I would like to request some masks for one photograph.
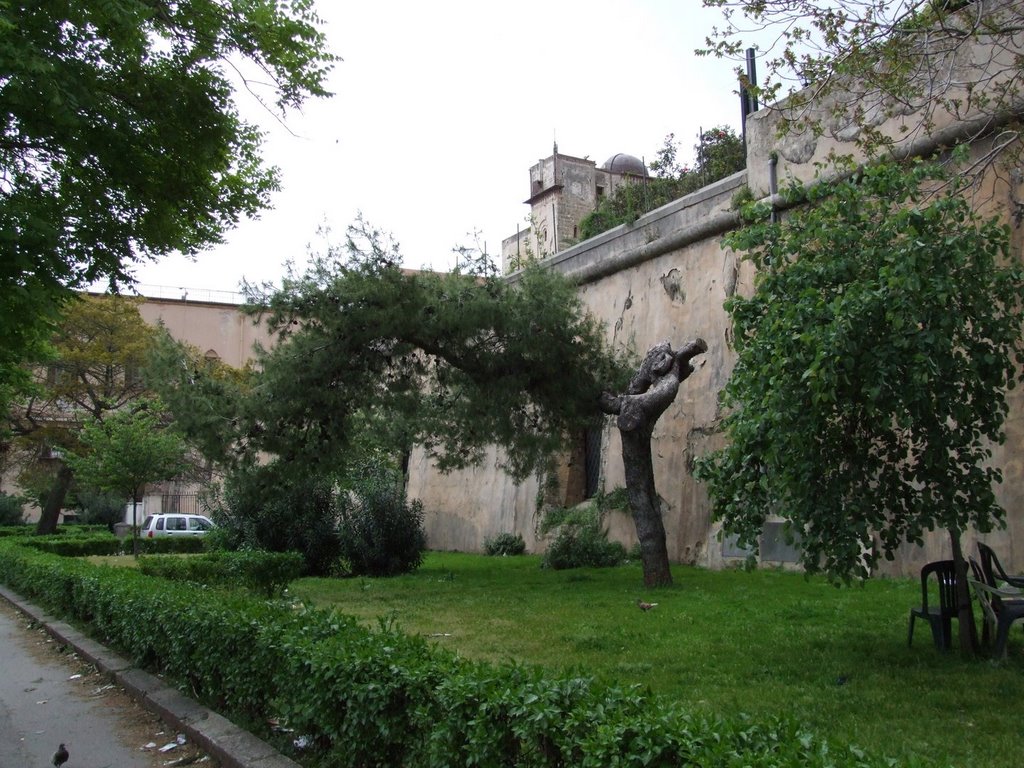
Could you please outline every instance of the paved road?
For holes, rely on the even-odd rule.
[[[61,741],[67,745],[71,757],[64,768],[152,768],[168,756],[140,750],[146,733],[154,733],[154,719],[139,708],[133,708],[121,692],[80,662],[59,653],[53,641],[40,631],[29,628],[27,621],[0,599],[0,768],[49,768],[52,756]],[[165,743],[174,739],[174,733],[164,736]]]

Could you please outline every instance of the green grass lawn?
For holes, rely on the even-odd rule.
[[[652,591],[643,589],[639,564],[604,570],[546,571],[533,556],[494,558],[454,553],[430,553],[417,573],[390,579],[302,579],[291,586],[298,598],[356,616],[374,628],[382,622],[421,636],[466,657],[500,662],[513,660],[559,670],[577,670],[609,682],[644,685],[659,694],[711,712],[790,715],[834,740],[905,760],[912,757],[928,765],[1019,767],[1024,736],[1024,635],[1018,625],[1012,630],[1008,661],[962,660],[958,653],[942,654],[933,646],[928,624],[918,621],[912,649],[906,643],[909,608],[920,601],[919,581],[880,579],[847,588],[836,588],[820,579],[774,570],[751,572],[674,567],[674,587]],[[647,613],[637,608],[637,599],[659,604]]]

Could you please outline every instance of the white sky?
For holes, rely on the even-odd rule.
[[[699,0],[523,0],[501,3],[455,0],[424,2],[319,0],[330,48],[345,60],[336,63],[329,85],[335,97],[307,103],[302,113],[289,115],[286,130],[241,95],[243,113],[266,129],[265,158],[280,168],[282,187],[260,219],[240,223],[223,244],[190,260],[174,256],[135,270],[144,294],[149,286],[166,286],[172,296],[184,289],[236,291],[242,279],[278,281],[286,259],[303,260],[310,243],[323,250],[316,230],[326,222],[337,244],[358,213],[399,241],[407,267],[452,268],[454,246],[471,243],[474,230],[498,260],[501,241],[526,223],[530,165],[550,154],[555,139],[561,152],[602,162],[618,151],[651,160],[669,132],[675,133],[682,161],[690,161],[699,129],[727,124],[739,133],[740,121],[733,62],[693,55],[722,15],[699,7]]]

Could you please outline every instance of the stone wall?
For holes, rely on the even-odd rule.
[[[814,184],[819,164],[832,152],[857,154],[849,142],[857,136],[857,126],[833,120],[824,135],[777,136],[778,113],[764,110],[749,117],[747,170],[644,216],[633,225],[624,225],[548,258],[548,264],[576,281],[587,308],[605,323],[610,341],[629,344],[639,353],[665,338],[676,345],[698,335],[709,343],[709,351],[697,361],[697,370],[682,386],[676,402],[659,420],[653,442],[657,488],[662,498],[671,559],[716,568],[744,554],[720,539],[705,488],[692,477],[692,460],[720,445],[718,395],[734,364],[723,300],[734,291],[751,291],[752,270],[719,245],[722,234],[740,223],[730,201],[746,185],[757,198],[771,198],[777,183]],[[485,538],[506,530],[522,534],[531,552],[544,549],[535,532],[542,483],[536,477],[518,485],[496,468],[494,459],[475,469],[441,476],[419,452],[410,468],[409,495],[424,502],[429,544],[433,548],[479,551]],[[1006,444],[994,446],[992,463],[1002,469],[1004,480],[995,492],[1007,515],[1006,529],[983,535],[1015,572],[1024,570],[1024,390],[1011,391]],[[929,134],[903,128],[915,122],[913,113],[878,119],[875,126],[898,139],[896,153],[920,156],[975,134],[979,116],[932,114],[934,124]],[[1024,228],[1009,213],[1024,196],[1020,178],[992,172],[982,186],[986,193],[974,202],[981,212],[1003,216],[1012,231],[1012,258],[1020,260],[1024,251]],[[886,575],[916,574],[924,562],[950,556],[947,534],[934,532],[922,547],[904,547],[895,561],[881,566]],[[617,432],[610,420],[604,428],[601,476],[605,491],[624,485]],[[636,540],[631,520],[624,514],[612,514],[611,535],[629,546]],[[995,55],[982,50],[965,58],[963,68],[989,67]],[[792,550],[772,539],[763,546],[779,561],[793,560]],[[987,138],[972,145],[979,158],[991,148]],[[974,533],[967,532],[964,551],[973,551]]]

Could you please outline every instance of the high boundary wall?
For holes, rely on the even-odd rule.
[[[747,118],[748,169],[648,214],[631,225],[624,225],[548,258],[544,262],[576,282],[586,307],[605,324],[609,342],[628,344],[639,354],[663,339],[677,346],[698,335],[708,341],[708,352],[696,360],[696,371],[681,387],[676,401],[660,418],[653,439],[656,485],[661,496],[670,558],[675,562],[718,568],[746,557],[723,539],[712,515],[706,488],[693,477],[693,460],[723,444],[718,398],[736,360],[730,344],[730,324],[722,302],[736,290],[747,295],[753,286],[753,268],[721,245],[722,235],[740,224],[732,200],[746,186],[757,199],[772,199],[781,206],[782,197],[772,194],[778,184],[815,184],[820,165],[832,153],[856,155],[857,125],[832,119],[824,135],[778,136],[778,112],[766,109]],[[441,475],[419,449],[410,462],[408,495],[424,502],[429,547],[446,550],[480,551],[486,538],[502,532],[521,533],[530,551],[541,551],[546,544],[536,534],[541,505],[552,498],[551,488],[535,476],[518,485],[497,467],[494,451],[480,467]],[[979,536],[994,546],[1010,569],[1024,571],[1024,387],[1010,392],[1005,444],[993,447],[992,463],[1004,473],[995,494],[1006,513],[1006,528]],[[893,151],[900,156],[924,156],[979,134],[981,115],[937,115],[929,133],[906,128],[916,126],[913,112],[884,119],[880,114],[873,127],[899,139]],[[1006,174],[992,171],[979,187],[974,206],[983,214],[1001,216],[1011,228],[1011,259],[1024,260],[1024,227],[1010,214],[1024,195],[1022,184]],[[951,556],[946,532],[929,533],[923,547],[904,545],[894,562],[882,562],[882,574],[915,575],[923,563]],[[606,492],[625,485],[617,431],[609,418],[601,435],[600,485]],[[793,562],[796,553],[777,538],[778,527],[769,526],[762,547],[762,562]],[[612,537],[630,546],[636,541],[632,521],[625,513],[613,513],[608,521]],[[989,153],[1000,132],[989,116],[989,131],[971,145],[975,158]],[[993,55],[983,49],[964,58],[964,69],[992,67]],[[977,534],[969,530],[964,537],[965,551],[972,551]],[[1004,115],[1008,119],[1024,112],[1016,108]]]

